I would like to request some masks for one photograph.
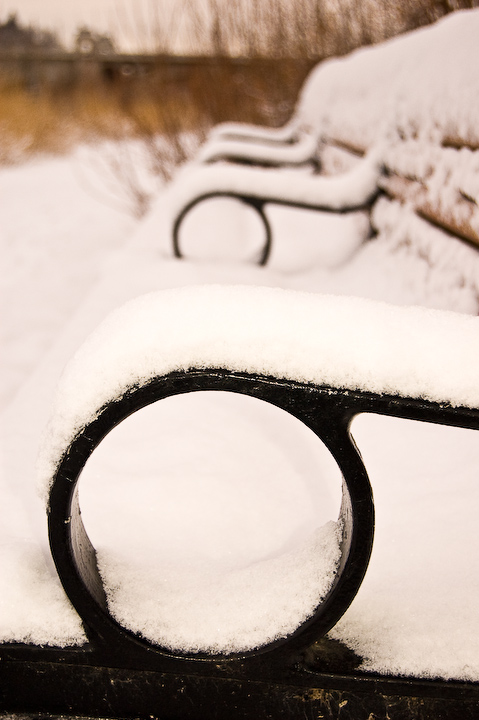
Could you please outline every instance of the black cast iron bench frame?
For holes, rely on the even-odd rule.
[[[367,412],[479,430],[479,410],[408,398],[310,385],[257,375],[212,369],[172,373],[130,390],[118,400],[107,405],[93,422],[76,438],[59,467],[50,498],[49,519],[51,549],[62,583],[83,621],[88,638],[86,646],[62,649],[8,643],[0,646],[0,711],[52,716],[64,715],[121,718],[241,718],[316,717],[367,720],[371,717],[395,720],[451,718],[471,720],[479,715],[479,684],[375,675],[356,669],[359,661],[348,649],[323,636],[350,604],[366,570],[372,543],[374,507],[366,471],[348,428],[356,415]],[[322,439],[340,465],[349,498],[343,496],[343,518],[349,528],[343,536],[343,558],[338,587],[333,588],[334,602],[327,602],[293,634],[257,651],[226,656],[182,656],[152,645],[124,630],[109,615],[97,570],[95,554],[81,523],[75,486],[87,458],[108,431],[133,412],[164,397],[199,390],[221,390],[246,394],[272,403],[298,418]]]
[[[269,204],[295,208],[327,212],[338,214],[345,214],[360,210],[370,210],[380,191],[378,186],[376,194],[363,203],[346,205],[340,208],[332,208],[330,204],[320,203],[294,202],[279,198],[264,198],[243,193],[218,190],[198,195],[183,208],[174,219],[172,237],[173,253],[176,258],[184,258],[180,242],[180,229],[185,218],[191,210],[203,201],[216,198],[229,198],[234,199],[256,210],[264,226],[265,234],[262,248],[258,254],[257,265],[266,266],[271,253],[273,236],[272,229],[264,209]]]

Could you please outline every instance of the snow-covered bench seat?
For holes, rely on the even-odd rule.
[[[479,686],[469,679],[466,665],[459,680],[358,669],[361,658],[341,643],[341,630],[324,638],[351,603],[367,569],[374,526],[373,498],[362,460],[350,435],[350,424],[356,414],[381,414],[479,430],[478,318],[418,308],[403,308],[354,298],[320,296],[265,288],[203,286],[146,294],[113,312],[73,356],[61,380],[39,465],[41,488],[48,505],[50,546],[63,586],[83,621],[89,642],[63,649],[27,645],[2,646],[0,664],[4,709],[102,717],[301,717],[301,714],[364,718],[473,718],[479,702]],[[241,573],[233,590],[233,633],[221,614],[221,602],[200,604],[198,591],[190,587],[192,623],[183,618],[183,627],[160,621],[168,613],[168,583],[159,602],[142,591],[138,571],[132,588],[120,569],[90,543],[79,513],[82,496],[77,486],[86,463],[92,459],[106,435],[133,414],[179,394],[223,390],[252,396],[287,411],[317,435],[340,466],[344,480],[338,521],[325,523],[307,546],[285,555],[284,563],[276,556],[261,563],[256,578]],[[383,623],[375,621],[373,628],[347,622],[344,638],[357,635],[356,651],[383,642]],[[435,610],[435,627],[441,633],[445,612],[449,616],[455,609],[447,607],[446,597]],[[474,646],[475,632],[463,641],[463,652]],[[185,623],[196,636],[188,640],[181,633]],[[396,594],[400,588],[383,587],[381,595]],[[204,626],[216,635],[204,644]],[[166,579],[160,573],[158,591]]]
[[[459,147],[438,144],[430,140],[409,139],[396,141],[384,145],[383,170],[377,182],[382,196],[382,204],[396,205],[413,211],[417,216],[442,230],[479,248],[479,148],[463,144]],[[328,156],[328,164],[340,166],[365,156],[368,150],[365,146],[332,136],[324,148],[324,154]]]

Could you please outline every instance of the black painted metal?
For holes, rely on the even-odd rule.
[[[358,670],[359,658],[346,648],[323,636],[349,605],[366,571],[373,536],[373,503],[367,475],[349,432],[351,420],[360,413],[375,413],[479,430],[479,409],[456,407],[423,400],[336,389],[221,370],[193,370],[155,379],[144,386],[134,388],[109,406],[75,439],[59,467],[50,497],[49,528],[52,553],[66,591],[82,618],[90,641],[85,647],[60,650],[23,645],[0,645],[0,711],[122,718],[207,719],[324,717],[345,720],[412,720],[471,720],[479,717],[479,684],[377,676]],[[131,413],[167,396],[199,390],[224,390],[251,395],[271,403],[295,416],[321,438],[337,461],[344,478],[344,499],[341,511],[344,523],[343,558],[334,586],[313,617],[289,637],[250,653],[211,657],[174,654],[150,644],[121,628],[109,615],[104,591],[96,565],[95,551],[81,522],[76,485],[84,464],[104,436]]]
[[[258,265],[263,266],[266,264],[270,254],[271,248],[272,236],[271,227],[264,211],[265,201],[255,197],[227,192],[213,192],[203,194],[198,196],[184,207],[176,218],[173,227],[173,250],[175,257],[179,258],[183,257],[180,247],[180,228],[184,219],[191,209],[200,203],[206,200],[219,197],[236,199],[251,207],[257,211],[263,223],[265,231],[265,236],[262,248],[258,258]]]
[[[207,663],[241,660],[243,664],[258,655],[268,655],[268,662],[281,662],[306,648],[330,629],[346,610],[357,592],[367,567],[372,546],[374,519],[372,494],[366,472],[349,432],[352,408],[339,404],[330,391],[287,381],[216,370],[195,370],[156,378],[140,388],[133,388],[117,401],[112,403],[76,438],[59,467],[51,490],[49,510],[49,529],[51,550],[59,576],[72,603],[82,618],[92,643],[105,654],[126,655],[134,662],[143,662],[144,655],[157,667],[168,668],[172,662],[176,664],[180,656],[150,643],[119,626],[109,614],[96,562],[95,551],[89,540],[82,522],[77,493],[77,482],[88,458],[107,433],[133,412],[154,402],[173,395],[203,390],[224,390],[249,395],[273,404],[297,417],[322,439],[335,458],[344,476],[341,516],[343,530],[342,557],[336,578],[329,592],[312,616],[294,634],[252,651],[226,656],[198,654],[186,656],[193,661]]]
[[[308,672],[293,668],[280,673],[259,671],[255,674],[213,676],[205,672],[199,675],[160,672],[102,664],[97,657],[73,658],[64,653],[45,650],[34,660],[13,650],[4,653],[0,669],[0,708],[13,712],[31,714],[38,720],[40,713],[48,713],[55,718],[67,715],[106,718],[158,718],[162,720],[298,720],[305,718],[336,720],[454,720],[477,720],[479,712],[479,694],[476,687],[463,683],[422,682],[373,677],[358,673],[354,676]]]
[[[379,188],[376,194],[365,203],[352,203],[341,208],[336,209],[326,204],[319,203],[294,202],[279,198],[263,197],[258,197],[241,193],[221,191],[217,191],[200,194],[183,207],[175,219],[173,226],[172,236],[173,250],[175,257],[182,259],[183,255],[181,251],[179,233],[182,222],[191,209],[200,203],[208,199],[226,197],[236,199],[257,210],[263,222],[265,229],[265,239],[262,250],[258,259],[258,265],[265,266],[271,253],[272,239],[272,230],[264,210],[265,205],[273,204],[291,207],[343,214],[354,211],[371,208],[372,204],[379,193]]]

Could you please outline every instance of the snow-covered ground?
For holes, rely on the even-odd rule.
[[[173,260],[168,239],[161,231],[169,196],[164,192],[143,222],[136,221],[87,194],[78,181],[78,159],[76,155],[1,169],[3,288],[2,373],[5,377],[0,432],[2,459],[0,522],[0,640],[58,645],[79,644],[85,640],[80,621],[67,602],[49,557],[44,504],[36,489],[36,460],[63,368],[81,344],[110,312],[137,295],[174,288],[214,284],[270,287],[346,296],[453,311],[460,326],[464,315],[478,315],[479,252],[417,218],[407,207],[381,202],[375,208],[376,238],[367,240],[369,224],[363,211],[341,216],[274,206],[266,208],[276,236],[270,264],[264,269],[250,263],[261,245],[261,227],[252,211],[230,200],[213,200],[197,208],[185,224],[184,251],[189,260]],[[258,621],[256,597],[274,633],[281,633],[308,582],[308,573],[296,572],[312,547],[332,548],[319,533],[337,519],[340,487],[337,471],[326,450],[291,418],[256,401],[224,395],[197,394],[162,402],[113,431],[89,462],[82,477],[81,500],[85,524],[97,549],[113,612],[127,626],[171,647],[230,648],[232,634],[244,637]],[[352,427],[371,479],[378,514],[372,560],[359,594],[331,634],[357,650],[369,670],[479,680],[479,485],[479,435],[475,432],[374,416],[360,416]],[[279,619],[271,618],[278,598],[266,578],[277,588],[289,580]],[[223,632],[213,625],[218,617],[231,625]],[[176,296],[165,293],[165,304]]]
[[[87,291],[101,275],[103,263],[110,252],[120,247],[134,226],[134,221],[125,214],[111,211],[109,207],[84,191],[79,183],[81,167],[76,156],[66,161],[62,159],[38,160],[27,165],[0,169],[1,224],[0,233],[2,250],[1,301],[3,309],[1,327],[1,345],[2,349],[0,401],[4,406],[47,350],[84,297]]]

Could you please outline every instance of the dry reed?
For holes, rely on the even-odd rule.
[[[146,73],[128,76],[117,73],[113,78],[89,73],[68,84],[42,83],[31,90],[20,80],[0,76],[0,163],[19,162],[39,152],[64,152],[78,142],[93,142],[106,139],[140,139],[151,154],[151,166],[166,180],[177,165],[185,161],[213,124],[227,119],[276,126],[283,124],[291,114],[299,90],[310,68],[324,57],[344,54],[359,46],[372,43],[428,23],[453,10],[478,5],[478,0],[287,0],[203,0],[177,0],[174,13],[168,18],[159,18],[153,2],[149,16],[134,19],[119,15],[118,22],[136,22],[139,36],[144,39],[144,46],[164,54],[173,52],[178,27],[191,50],[211,60],[172,69],[160,62]],[[246,58],[244,64],[238,63],[237,56]]]

